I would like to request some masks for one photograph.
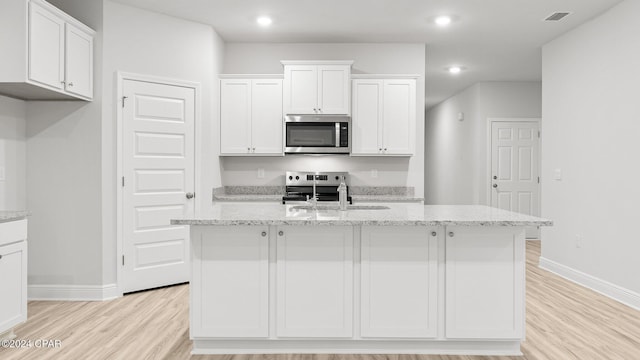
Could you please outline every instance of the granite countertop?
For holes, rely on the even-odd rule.
[[[12,221],[21,220],[25,218],[29,215],[29,211],[6,211],[2,210],[1,212],[0,210],[0,222],[7,222]]]
[[[266,203],[262,205],[220,203],[214,205],[210,211],[196,216],[171,220],[171,224],[178,225],[216,225],[220,226],[231,225],[339,225],[434,226],[448,225],[465,226],[552,226],[552,221],[544,219],[484,206],[472,205],[430,205],[389,203],[385,204],[390,209],[380,210],[310,210],[301,209],[295,205],[286,205]]]
[[[213,202],[220,201],[227,201],[248,202],[252,201],[263,202],[281,202],[285,191],[285,186],[226,186],[213,189]],[[350,188],[353,202],[421,202],[425,198],[415,197],[413,188],[401,187],[373,187],[353,186]]]

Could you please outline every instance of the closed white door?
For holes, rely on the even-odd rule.
[[[282,80],[278,79],[261,79],[252,81],[251,123],[252,153],[266,155],[283,155],[283,123],[282,100]]]
[[[539,121],[492,121],[491,150],[491,206],[507,210],[539,217]],[[532,227],[527,230],[527,238],[537,237],[538,231],[537,227]]]
[[[284,110],[285,114],[317,114],[318,102],[318,79],[317,66],[305,65],[289,65],[285,67]]]
[[[343,65],[323,65],[318,67],[318,114],[350,114],[349,98],[350,96],[350,67]]]
[[[382,125],[383,105],[383,80],[367,79],[353,80],[353,97],[352,144],[352,155],[376,155],[381,153],[382,149],[382,134],[378,129]]]
[[[277,313],[277,337],[352,337],[353,311],[353,229],[349,226],[336,226],[310,231],[306,226],[278,226],[277,245]]]
[[[396,80],[384,80],[383,117],[383,125],[382,129],[383,139],[383,153],[387,155],[409,155],[413,154],[413,145],[415,137],[415,102],[416,98],[415,83],[415,79],[400,79]]]
[[[221,101],[221,132],[220,147],[222,155],[247,154],[251,153],[251,103],[252,99],[251,88],[251,80],[247,79],[226,79],[220,81]]]
[[[124,293],[189,281],[189,226],[170,226],[171,218],[180,218],[193,213],[194,205],[194,118],[195,114],[194,89],[163,84],[126,80],[123,84],[123,93],[126,98],[123,110],[123,224],[123,259]]]
[[[89,35],[70,24],[66,24],[66,40],[65,51],[66,55],[65,66],[66,91],[72,93],[89,98],[93,98],[93,37]]]
[[[34,2],[30,2],[29,31],[29,79],[56,89],[64,90],[64,48],[65,22],[54,14]]]

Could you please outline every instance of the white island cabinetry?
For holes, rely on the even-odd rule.
[[[173,220],[173,224],[192,225],[191,337],[194,341],[194,354],[260,353],[385,353],[504,355],[520,355],[520,343],[524,338],[524,231],[526,226],[551,225],[551,221],[482,206],[425,206],[417,204],[388,204],[388,210],[303,210],[291,205],[265,204],[258,207],[240,204],[218,204],[211,215],[193,219]]]
[[[21,323],[27,321],[27,220],[23,218],[15,221],[0,222],[0,277],[2,280],[2,291],[0,291],[0,339],[13,337],[12,328]]]

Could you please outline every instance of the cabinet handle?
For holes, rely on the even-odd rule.
[[[279,236],[283,236],[284,234],[284,232],[283,231],[279,231],[278,234]]]
[[[267,232],[266,231],[262,231],[261,235],[263,236],[261,237],[265,237],[267,234]]]
[[[0,254],[0,260],[1,260],[3,256]]]
[[[435,237],[437,234],[434,230],[432,233],[431,231],[431,236]]]
[[[384,148],[385,153],[387,150],[387,148]]]
[[[379,148],[380,153],[382,150],[382,148]]]
[[[454,237],[454,232],[449,232],[448,235],[450,237]]]
[[[252,148],[252,151],[255,152],[256,148],[254,148],[256,147]]]
[[[68,85],[69,87],[73,87],[73,83],[71,81]]]
[[[249,147],[246,149],[249,151],[251,151],[251,148]]]

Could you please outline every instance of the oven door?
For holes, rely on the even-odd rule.
[[[285,122],[285,153],[338,154],[348,154],[350,150],[348,138],[348,123],[324,119],[316,116],[305,121],[300,121],[300,116],[294,117],[288,116]]]

